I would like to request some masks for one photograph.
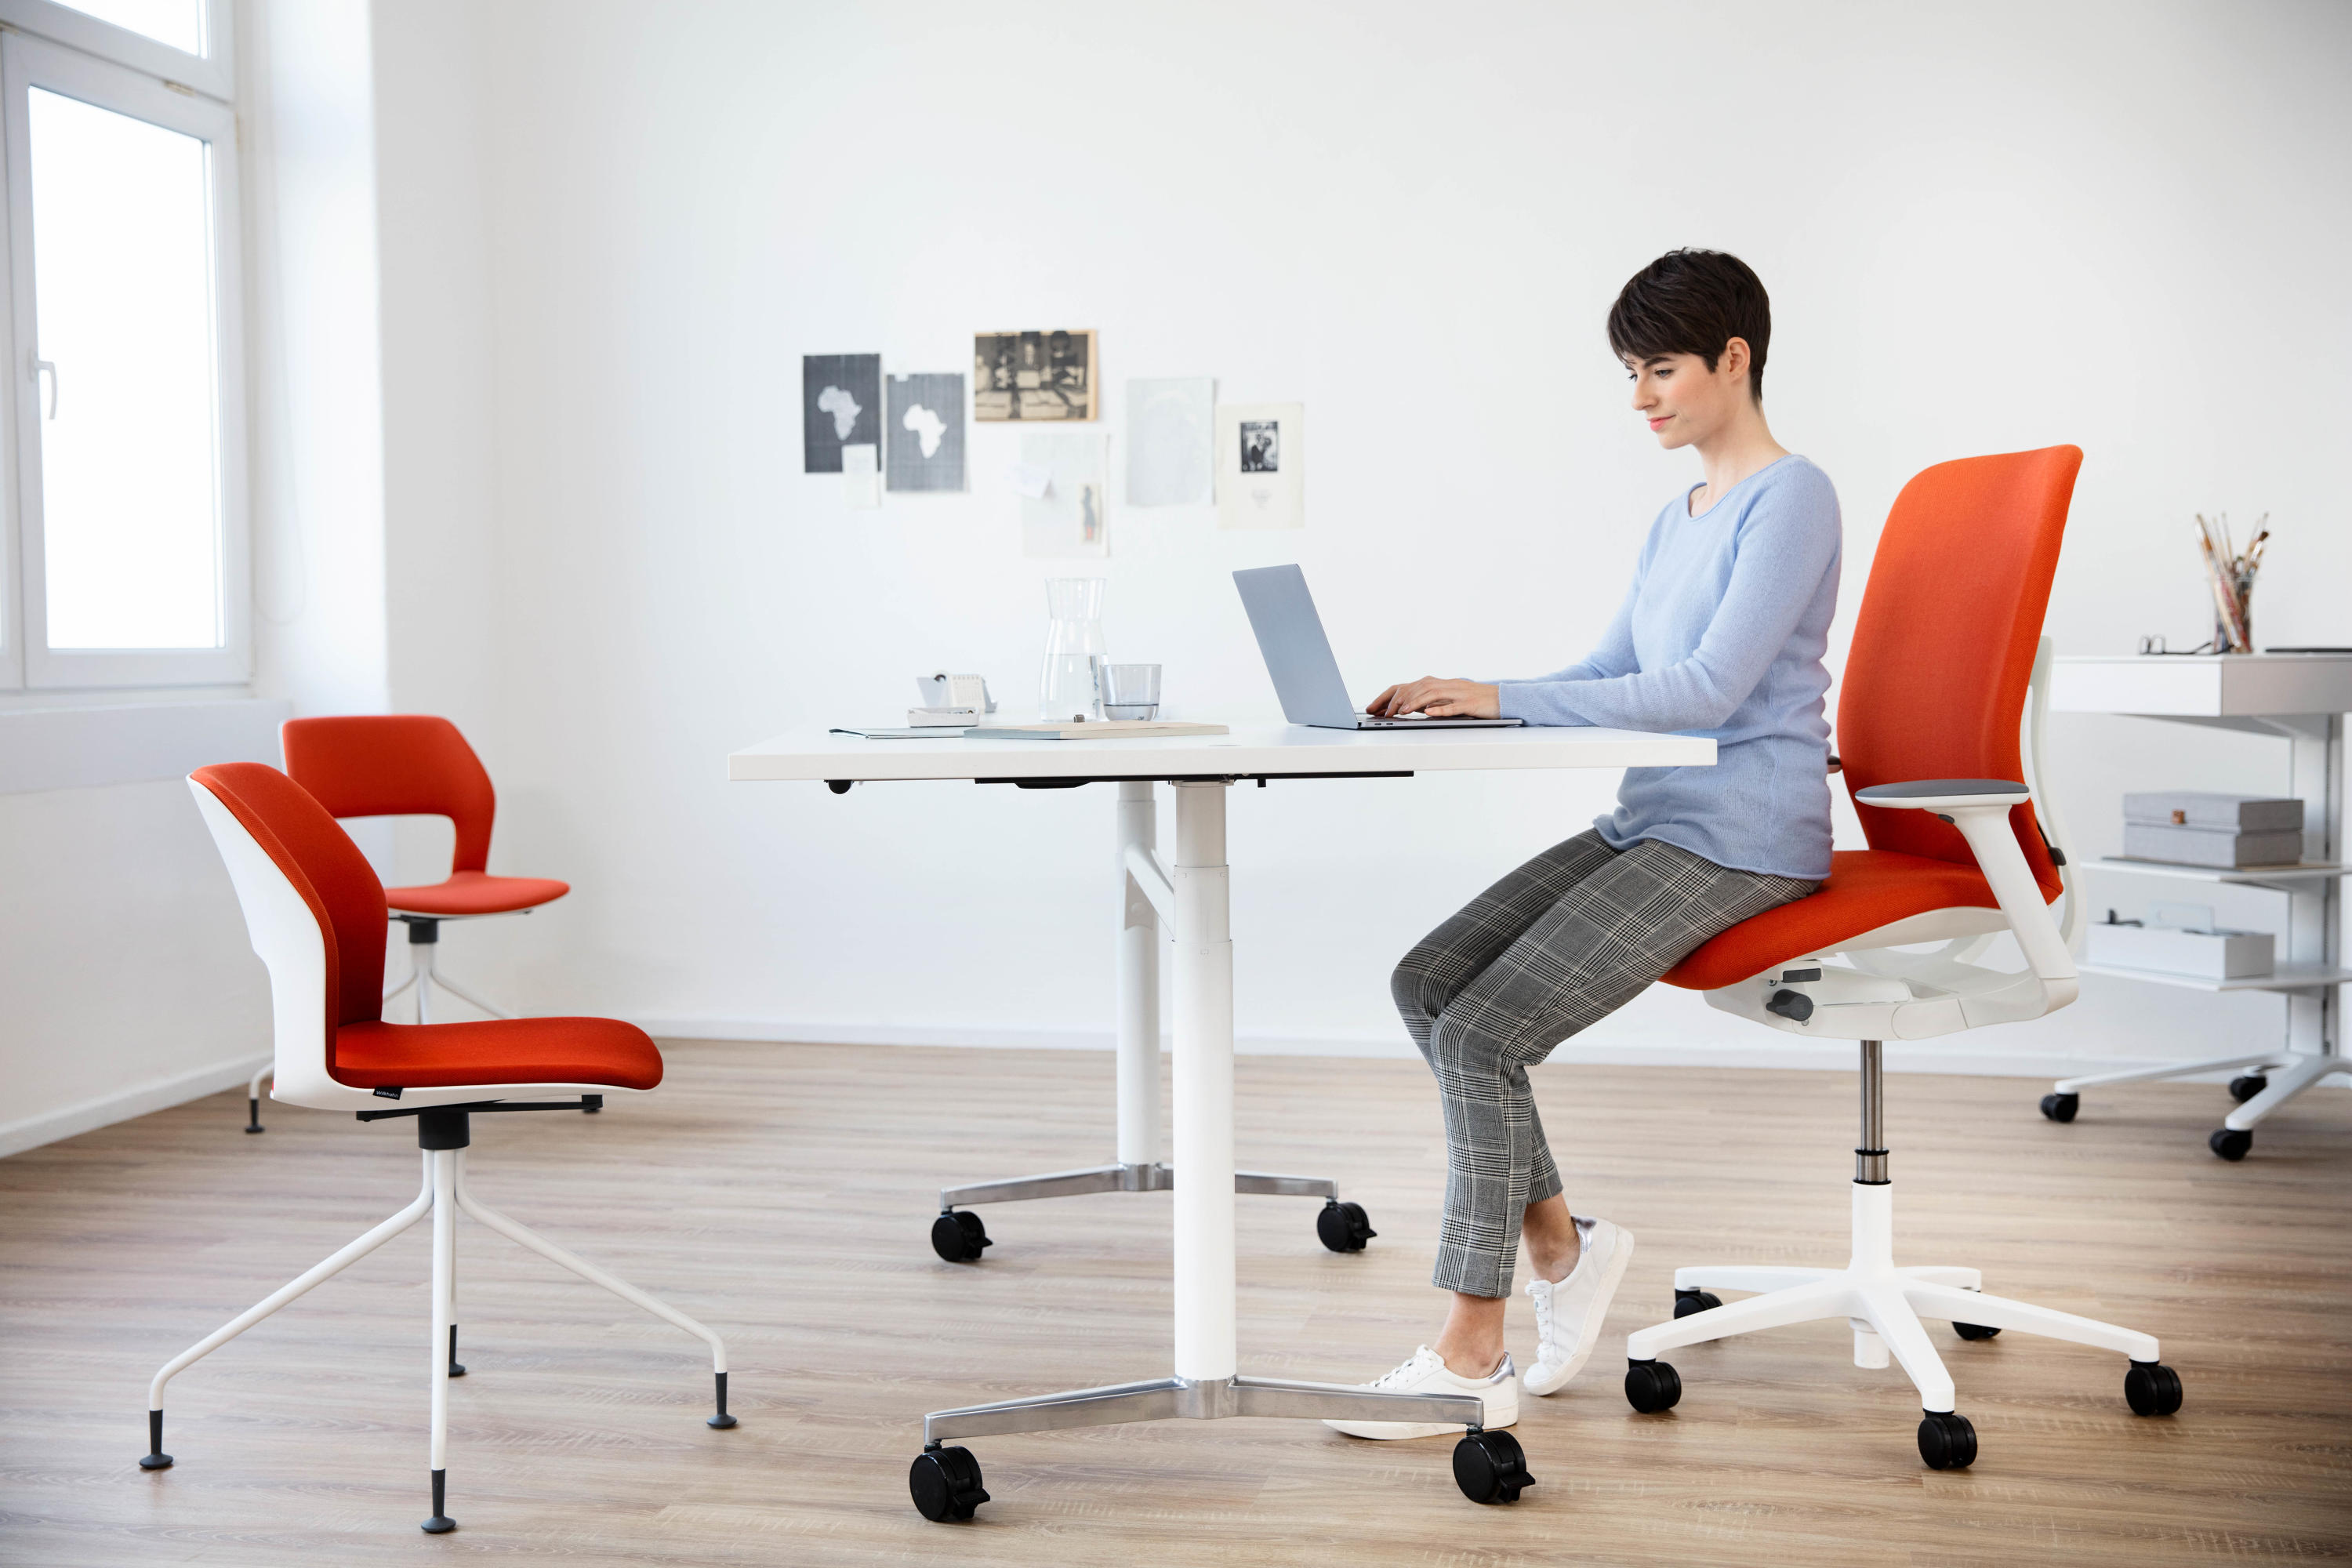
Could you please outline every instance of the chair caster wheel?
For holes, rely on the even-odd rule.
[[[2239,1076],[2231,1080],[2228,1086],[2229,1093],[2235,1102],[2243,1103],[2253,1099],[2268,1088],[2267,1076],[2258,1073]]]
[[[1360,1252],[1377,1233],[1370,1228],[1365,1210],[1358,1203],[1328,1200],[1317,1215],[1317,1231],[1322,1245],[1331,1251],[1342,1253]]]
[[[2127,1372],[2125,1384],[2126,1397],[2134,1414],[2142,1416],[2169,1415],[2178,1412],[2184,1399],[2180,1378],[2174,1370],[2158,1363],[2134,1363]]]
[[[1676,1288],[1673,1316],[1677,1320],[1702,1311],[1717,1309],[1723,1305],[1721,1299],[1714,1293],[1701,1289],[1686,1289]]]
[[[1624,1380],[1624,1393],[1633,1409],[1642,1414],[1657,1414],[1672,1408],[1681,1399],[1682,1388],[1678,1374],[1671,1365],[1661,1361],[1631,1361]]]
[[[1938,1470],[1967,1468],[1977,1457],[1977,1438],[1972,1426],[1967,1418],[1955,1413],[1927,1413],[1917,1429],[1917,1444],[1922,1458],[1929,1468]]]
[[[2079,1095],[2073,1093],[2053,1093],[2045,1095],[2040,1101],[2040,1110],[2047,1119],[2062,1123],[2070,1123],[2075,1118],[2079,1106]]]
[[[2251,1150],[2252,1140],[2252,1131],[2232,1130],[2226,1127],[2216,1131],[2209,1136],[2209,1146],[2212,1152],[2226,1161],[2234,1162],[2242,1161]]]
[[[917,1510],[932,1522],[971,1520],[979,1505],[990,1500],[990,1495],[982,1486],[982,1470],[971,1452],[962,1447],[929,1447],[911,1463],[908,1480],[910,1494]]]
[[[1507,1431],[1482,1429],[1465,1432],[1454,1449],[1453,1469],[1458,1487],[1470,1500],[1483,1504],[1516,1502],[1524,1489],[1536,1483],[1527,1472],[1525,1456],[1518,1442]]]
[[[935,1219],[931,1231],[931,1243],[936,1253],[942,1260],[957,1263],[979,1260],[983,1248],[992,1245],[980,1216],[968,1211],[947,1211]]]
[[[1974,1342],[1990,1340],[1997,1336],[2001,1331],[1997,1327],[1956,1321],[1951,1326],[1960,1339]]]

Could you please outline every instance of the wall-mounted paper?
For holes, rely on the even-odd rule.
[[[1213,498],[1213,447],[1214,382],[1209,378],[1132,380],[1127,384],[1127,505],[1139,507],[1208,505]]]
[[[1100,557],[1108,554],[1107,519],[1107,439],[1099,435],[1033,435],[1023,437],[1022,465],[1048,471],[1051,480],[1042,495],[1022,497],[1024,555],[1034,557]]]
[[[959,372],[890,376],[886,388],[887,489],[892,491],[960,491],[965,488],[964,378]]]
[[[988,331],[975,335],[973,418],[980,421],[1065,421],[1095,419],[1097,410],[1096,334],[1093,331]]]
[[[873,509],[881,506],[882,493],[878,448],[872,444],[854,443],[843,447],[840,453],[847,506],[859,509]]]
[[[880,441],[880,355],[812,355],[803,357],[803,433],[804,473],[840,473],[843,469],[841,447],[853,443],[874,445]]]
[[[1052,482],[1053,473],[1049,467],[1025,462],[1016,462],[1009,467],[1006,477],[1017,494],[1026,498],[1034,499],[1045,497]]]
[[[1303,404],[1219,405],[1215,410],[1216,483],[1221,529],[1303,529]]]

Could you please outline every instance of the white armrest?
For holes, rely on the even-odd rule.
[[[2075,990],[2076,973],[2065,942],[2022,855],[2009,823],[2010,809],[2031,799],[2024,784],[1997,780],[1930,780],[1876,785],[1854,793],[1858,803],[1884,808],[1932,810],[1963,833],[2032,972],[2054,993],[2063,988],[2066,994],[2051,998],[2054,1005],[2063,1005]]]

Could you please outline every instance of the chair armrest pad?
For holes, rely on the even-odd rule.
[[[1853,793],[1856,803],[1885,808],[1950,809],[1957,806],[2008,806],[2031,799],[2029,788],[2022,783],[1987,779],[1940,779],[1875,784]]]

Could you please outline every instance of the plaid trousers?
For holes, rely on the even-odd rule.
[[[1393,971],[1391,993],[1407,1028],[1439,1082],[1448,1148],[1448,1178],[1433,1283],[1442,1289],[1485,1297],[1508,1296],[1525,1206],[1562,1192],[1562,1182],[1543,1135],[1526,1071],[1562,1041],[1626,1003],[1704,942],[1741,921],[1813,892],[1818,883],[1723,868],[1670,843],[1644,839],[1621,853],[1590,829],[1535,857],[1486,890],[1418,944]]]

